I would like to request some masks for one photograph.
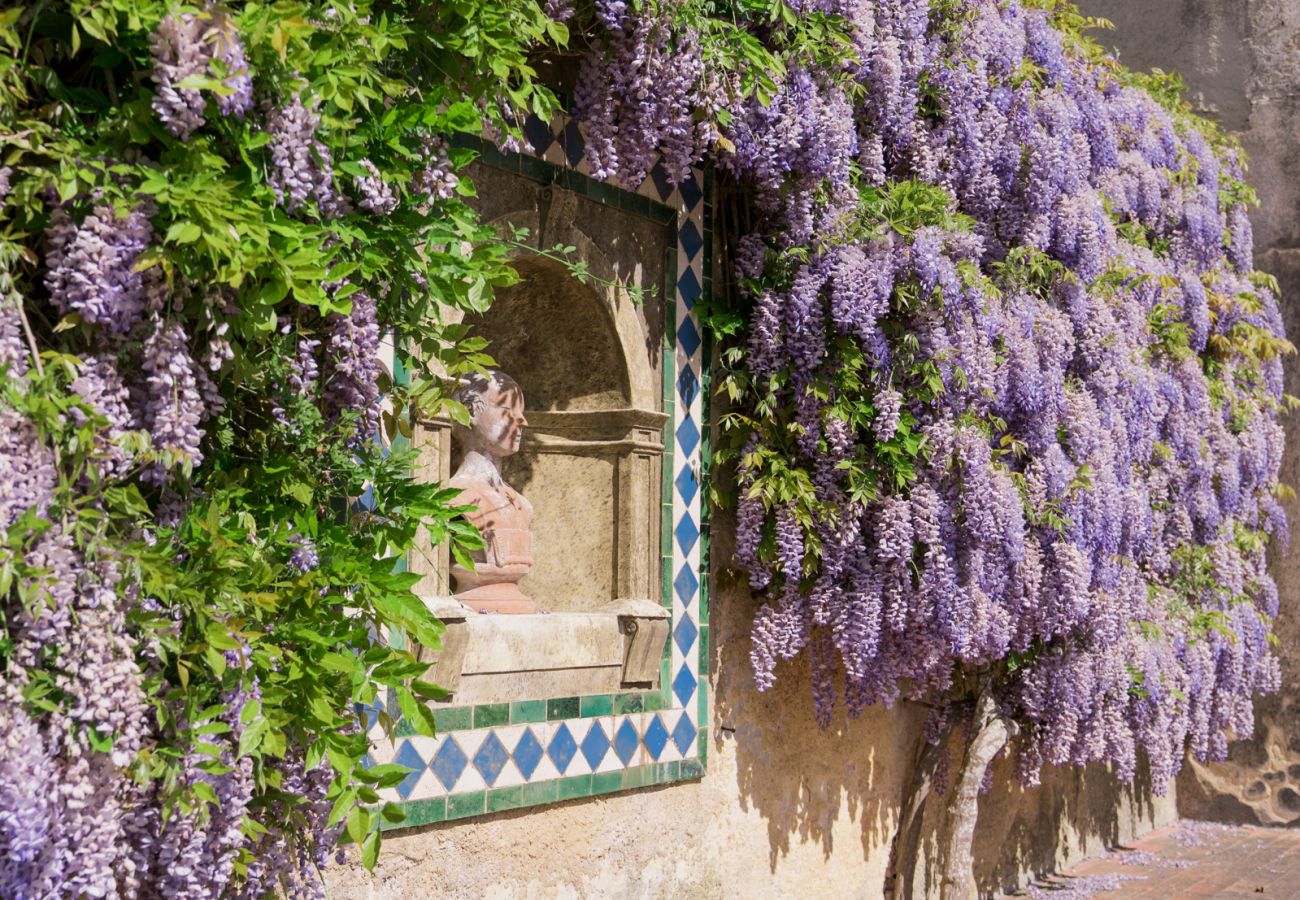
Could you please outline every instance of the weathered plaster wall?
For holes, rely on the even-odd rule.
[[[328,870],[331,896],[342,898],[663,898],[873,898],[881,895],[896,812],[925,713],[918,708],[869,709],[856,721],[839,714],[825,732],[813,723],[807,670],[797,663],[781,673],[776,689],[761,695],[753,688],[748,635],[753,600],[745,590],[723,575],[717,581],[710,621],[714,645],[710,666],[711,710],[708,774],[698,781],[506,813],[390,834],[376,872],[370,875],[354,864]],[[1138,834],[1173,817],[1172,799],[1151,798],[1142,785],[1119,789],[1101,768],[1077,776],[1049,775],[1043,788],[1027,792],[1014,787],[1009,765],[1001,764],[992,791],[983,799],[975,849],[982,882],[989,894],[1014,883],[1023,870],[1042,872]],[[730,552],[729,524],[720,520],[715,532],[714,559],[725,562]]]
[[[1138,69],[1169,68],[1184,75],[1192,101],[1239,135],[1251,159],[1249,178],[1259,191],[1261,206],[1253,215],[1257,266],[1277,276],[1282,290],[1282,307],[1291,340],[1300,340],[1300,0],[1076,0],[1085,13],[1111,18],[1118,28],[1099,37],[1117,49],[1123,62]],[[1284,687],[1280,695],[1257,703],[1258,728],[1255,737],[1234,744],[1228,763],[1192,766],[1179,781],[1179,801],[1183,814],[1239,821],[1300,822],[1300,548],[1288,558],[1275,552],[1271,566],[1281,594],[1281,610],[1277,626],[1281,642]],[[1281,478],[1293,487],[1300,486],[1300,415],[1287,416],[1288,448]],[[1300,396],[1300,360],[1293,356],[1287,362],[1287,391]],[[1300,535],[1300,501],[1286,504],[1294,528]]]

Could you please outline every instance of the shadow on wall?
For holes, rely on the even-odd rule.
[[[861,853],[863,882],[834,889],[828,896],[871,896],[883,883],[904,788],[909,783],[927,710],[919,704],[901,703],[891,710],[874,705],[852,720],[840,704],[828,729],[819,729],[814,721],[807,653],[779,667],[776,687],[762,694],[755,689],[750,660],[749,623],[758,604],[741,578],[724,573],[719,565],[712,618],[715,687],[714,742],[716,752],[734,741],[735,775],[741,807],[761,814],[767,825],[770,873],[777,874],[794,844],[819,843],[824,857]],[[982,897],[1014,889],[1027,880],[1059,871],[1085,855],[1122,844],[1172,816],[1171,804],[1157,801],[1144,764],[1132,784],[1121,784],[1100,764],[1080,770],[1046,769],[1039,788],[1023,789],[1016,780],[1013,758],[996,759],[991,789],[981,797],[974,852],[977,877]],[[922,883],[934,891],[936,822],[932,803],[924,822],[917,896],[924,896]],[[720,513],[714,521],[712,557],[720,562],[731,559],[732,521]],[[959,749],[954,742],[949,771],[955,771]],[[712,768],[719,751],[710,760],[710,778],[723,775]]]

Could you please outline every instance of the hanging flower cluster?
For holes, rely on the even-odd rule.
[[[1177,771],[1185,744],[1202,757],[1223,757],[1229,736],[1252,732],[1252,696],[1278,688],[1279,668],[1268,644],[1278,595],[1265,563],[1268,539],[1289,540],[1278,498],[1284,337],[1273,284],[1253,272],[1242,159],[1233,144],[1175,104],[1162,105],[1139,79],[1057,24],[1042,3],[836,0],[798,5],[801,17],[837,20],[853,58],[834,67],[797,60],[782,75],[770,100],[732,101],[713,154],[754,200],[756,227],[737,244],[734,272],[752,306],[743,368],[729,378],[742,407],[730,419],[741,491],[736,556],[766,600],[754,624],[753,666],[760,689],[772,685],[780,662],[810,647],[818,719],[830,721],[838,669],[849,709],[916,698],[960,700],[966,673],[997,676],[1001,706],[1028,729],[1020,770],[1031,781],[1042,765],[1109,761],[1130,778],[1142,749],[1160,787]],[[628,13],[605,22],[609,34],[578,94],[593,168],[639,181],[655,148],[678,168],[681,125],[713,98],[696,72],[659,113],[636,85],[674,60],[650,38],[669,26]],[[619,146],[636,133],[636,154]]]

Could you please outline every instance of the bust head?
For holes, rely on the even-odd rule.
[[[458,424],[453,427],[454,436],[466,450],[475,450],[498,458],[511,455],[519,450],[526,421],[524,414],[524,398],[519,385],[508,375],[498,370],[489,370],[487,374],[475,374],[466,378],[453,397],[464,406],[470,415],[470,428]]]

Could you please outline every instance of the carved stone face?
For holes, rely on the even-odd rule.
[[[495,456],[502,457],[516,453],[520,448],[524,429],[527,423],[524,413],[524,398],[517,384],[493,380],[489,387],[481,394],[481,400],[472,420],[475,437],[483,450]]]

